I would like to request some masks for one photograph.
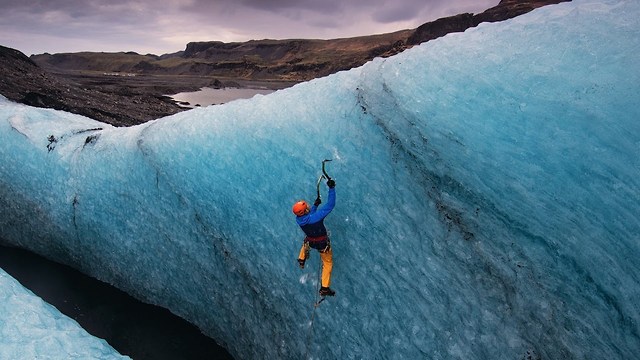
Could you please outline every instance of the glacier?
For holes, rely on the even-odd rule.
[[[105,360],[130,359],[126,356],[122,356],[103,340],[92,336],[79,326],[77,322],[63,315],[54,307],[46,303],[25,288],[0,268],[0,359],[101,359]]]
[[[266,95],[188,111],[129,128],[117,128],[73,114],[25,106],[0,99],[0,237],[5,244],[31,250],[114,285],[144,301],[163,306],[196,325],[239,359],[521,359],[630,359],[640,353],[640,47],[640,2],[627,0],[578,0],[540,8],[506,22],[486,24],[420,45],[395,56]],[[322,159],[333,159],[326,169],[337,182],[337,206],[325,221],[331,233],[334,256],[332,287],[338,294],[315,307],[319,259],[315,252],[303,271],[297,267],[296,257],[303,237],[290,208],[299,198],[314,199]]]

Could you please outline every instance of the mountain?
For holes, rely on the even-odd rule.
[[[460,32],[484,22],[500,21],[520,15],[541,6],[567,1],[562,0],[533,1],[529,0],[503,0],[496,6],[476,15],[468,13],[439,19],[422,25],[416,29],[399,31],[385,34],[326,40],[302,39],[273,40],[269,39],[227,43],[216,41],[188,43],[184,51],[160,56],[150,54],[142,55],[133,52],[123,53],[94,53],[90,52],[34,55],[30,58],[43,67],[55,71],[91,71],[162,75],[191,75],[250,80],[301,82],[360,66],[376,57],[386,57],[394,55],[420,43],[431,40],[451,32]]]
[[[159,56],[151,54],[143,55],[132,52],[107,53],[89,52],[33,55],[30,59],[12,49],[0,48],[0,93],[11,100],[34,106],[53,108],[79,114],[117,126],[133,125],[185,110],[172,102],[166,95],[184,91],[193,91],[205,86],[216,87],[232,86],[237,87],[256,86],[279,89],[304,81],[360,66],[376,57],[389,57],[421,43],[450,33],[463,31],[480,23],[499,21],[520,15],[541,6],[562,2],[567,0],[503,0],[498,5],[479,14],[462,14],[426,23],[415,29],[377,35],[327,40],[292,39],[288,40],[256,40],[234,43],[225,43],[216,41],[188,43],[184,51]]]
[[[414,31],[406,30],[395,33],[342,39],[324,40],[293,39],[289,40],[254,40],[236,43],[210,42],[194,42],[187,44],[185,51],[164,56],[142,55],[131,53],[77,53],[32,55],[31,59],[44,68],[57,72],[72,71],[124,73],[155,75],[191,75],[231,79],[301,82],[358,66],[378,56],[390,56],[406,49],[406,40]]]

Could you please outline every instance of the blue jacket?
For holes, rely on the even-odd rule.
[[[336,197],[335,188],[330,188],[328,192],[328,199],[327,203],[319,208],[316,205],[312,206],[309,213],[305,215],[296,218],[296,223],[300,226],[307,236],[312,237],[318,237],[327,235],[327,231],[324,225],[323,220],[334,208],[336,201]]]

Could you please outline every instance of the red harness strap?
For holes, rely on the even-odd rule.
[[[311,242],[319,242],[324,241],[328,239],[328,237],[327,235],[323,235],[323,236],[316,237],[312,237],[308,236],[305,238],[306,241]]]

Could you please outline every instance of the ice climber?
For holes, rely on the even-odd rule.
[[[332,178],[327,181],[328,191],[328,200],[326,204],[319,208],[318,207],[321,203],[320,196],[316,199],[313,206],[310,208],[306,201],[302,200],[294,204],[292,208],[293,213],[297,216],[296,221],[306,235],[298,257],[299,266],[303,269],[307,258],[309,257],[310,248],[316,249],[320,254],[322,262],[322,266],[321,287],[319,291],[321,296],[334,296],[335,292],[330,287],[330,282],[332,267],[332,251],[329,237],[324,224],[325,217],[333,210],[336,201],[335,186],[335,182]]]

